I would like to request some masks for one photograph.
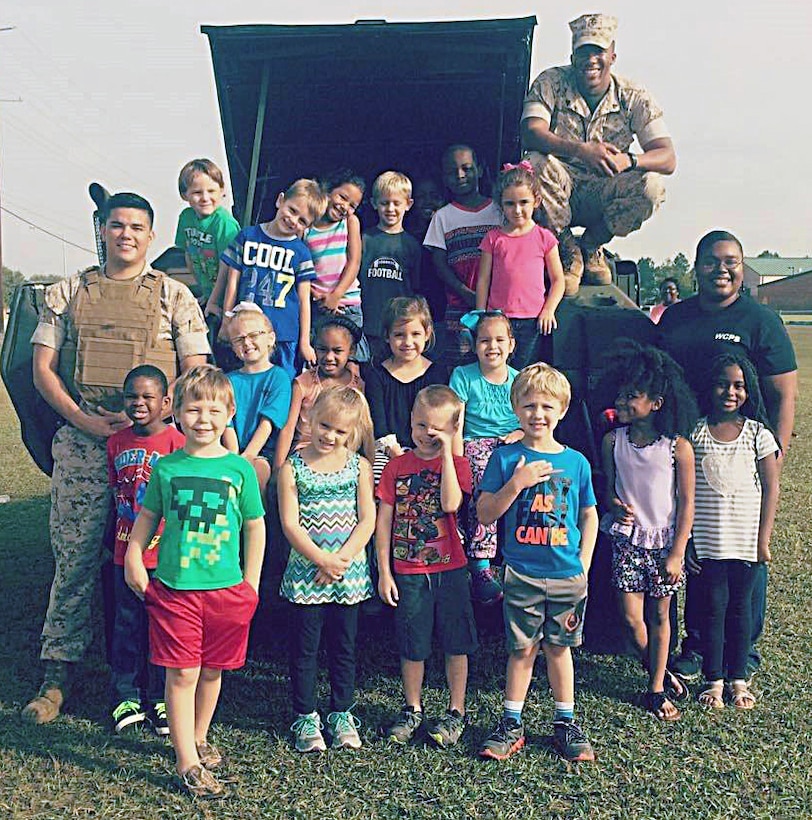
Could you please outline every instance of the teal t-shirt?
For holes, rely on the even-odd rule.
[[[465,413],[463,434],[466,439],[504,436],[520,427],[519,421],[513,410],[510,399],[511,388],[518,372],[508,365],[508,379],[502,384],[494,384],[485,379],[477,361],[467,365],[459,366],[454,369],[448,384],[465,404]]]
[[[237,585],[243,578],[240,563],[241,532],[243,521],[264,517],[264,510],[256,474],[248,461],[232,453],[217,458],[203,458],[190,455],[184,450],[178,450],[156,462],[141,506],[166,521],[160,543],[158,564],[155,575],[162,583],[174,589],[191,590],[221,589]]]
[[[188,206],[180,215],[176,232],[175,243],[177,247],[182,248],[191,260],[194,274],[204,297],[208,298],[213,288],[218,272],[220,254],[225,250],[241,228],[236,220],[224,207],[218,207],[211,215],[201,219],[192,208]]]

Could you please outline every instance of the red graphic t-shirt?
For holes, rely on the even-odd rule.
[[[457,513],[443,513],[441,505],[441,475],[442,459],[423,460],[410,451],[393,459],[386,465],[376,492],[380,500],[394,507],[391,540],[391,551],[395,572],[403,574],[435,573],[464,567],[467,562],[457,524]],[[470,496],[472,489],[472,477],[470,465],[464,458],[454,456],[454,464],[462,493]]]
[[[132,526],[140,510],[154,464],[160,457],[182,448],[185,442],[185,436],[174,427],[169,425],[155,436],[138,436],[131,427],[112,435],[107,442],[107,452],[109,483],[114,490],[116,511],[116,533],[114,553],[114,564],[123,565]],[[163,525],[162,520],[149,546],[144,552],[144,565],[151,570],[157,566],[158,553],[157,548]]]

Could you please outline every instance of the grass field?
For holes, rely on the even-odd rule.
[[[230,799],[212,804],[193,803],[175,789],[171,748],[152,738],[122,740],[110,734],[106,720],[106,670],[100,638],[84,663],[66,713],[51,725],[30,728],[19,719],[19,711],[39,685],[38,639],[53,569],[47,536],[48,482],[34,467],[20,443],[16,419],[4,392],[0,399],[0,492],[12,495],[11,503],[0,506],[0,623],[0,818],[262,818],[533,818],[812,818],[811,724],[812,626],[812,572],[809,555],[812,472],[812,394],[808,368],[812,363],[812,328],[791,328],[801,367],[801,394],[794,441],[782,480],[783,495],[774,542],[767,629],[762,644],[765,664],[756,681],[763,698],[751,713],[707,713],[695,704],[686,705],[682,722],[662,725],[640,709],[643,675],[630,659],[581,652],[577,657],[578,715],[597,749],[598,762],[569,768],[552,754],[547,736],[552,703],[542,674],[530,695],[525,717],[531,734],[527,750],[503,764],[479,761],[475,750],[501,708],[504,660],[500,636],[491,630],[473,662],[469,698],[474,723],[456,749],[444,753],[421,744],[395,749],[376,738],[376,730],[401,704],[396,659],[386,646],[386,625],[367,617],[360,649],[357,713],[363,722],[364,749],[304,758],[290,750],[286,732],[291,720],[288,702],[283,620],[278,606],[272,608],[258,655],[243,671],[227,675],[213,738],[230,756],[239,781]],[[445,707],[440,665],[435,660],[429,676],[425,704],[430,715]]]

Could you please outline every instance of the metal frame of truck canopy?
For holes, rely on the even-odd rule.
[[[405,171],[415,182],[425,177],[438,178],[441,151],[452,142],[472,143],[484,165],[494,172],[504,161],[517,159],[520,152],[519,122],[528,82],[535,16],[511,19],[418,23],[359,22],[343,25],[253,25],[200,27],[209,40],[236,213],[244,225],[268,216],[277,193],[298,176],[316,176],[336,167],[351,167],[370,181],[379,173],[390,168]]]

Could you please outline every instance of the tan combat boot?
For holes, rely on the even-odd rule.
[[[52,661],[46,661],[44,682],[40,688],[38,695],[25,706],[22,712],[22,717],[29,722],[36,724],[44,724],[53,721],[59,714],[65,698],[69,668],[67,663]]]
[[[576,295],[579,289],[584,270],[584,266],[581,248],[569,228],[565,228],[559,235],[559,251],[563,268],[565,285],[564,296],[569,297]]]
[[[584,283],[592,285],[607,285],[612,283],[612,274],[611,269],[608,264],[602,247],[588,248],[582,245],[583,267],[583,275]]]

